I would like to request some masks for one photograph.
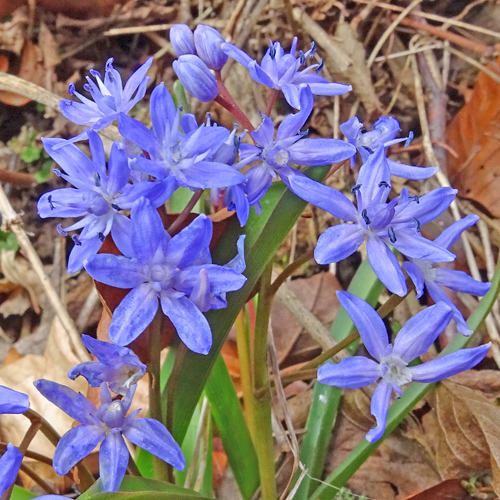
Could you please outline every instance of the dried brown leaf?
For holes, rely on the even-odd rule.
[[[497,168],[500,161],[500,84],[484,73],[480,73],[470,98],[447,128],[447,138],[448,144],[456,154],[448,153],[448,174],[451,184],[458,189],[460,195],[474,200],[481,204],[496,217],[500,217],[500,199],[497,194],[500,189],[500,173]],[[500,75],[500,59],[488,66],[491,70]]]
[[[288,285],[290,289],[324,326],[329,328],[335,317],[339,304],[335,292],[342,289],[336,278],[330,273],[320,273],[308,278],[302,278],[291,281]],[[271,321],[277,353],[278,362],[281,363],[291,351],[299,336],[304,330],[300,323],[280,301],[276,300],[272,304]]]

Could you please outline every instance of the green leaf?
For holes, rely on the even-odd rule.
[[[31,163],[40,159],[41,155],[42,149],[34,145],[30,145],[20,154],[20,158],[25,162],[27,163]]]
[[[20,487],[16,485],[15,484],[11,495],[10,500],[28,500],[34,498],[35,498],[35,494]]]
[[[313,493],[310,497],[311,500],[332,500],[339,488],[343,486],[380,445],[385,437],[392,433],[412,410],[415,406],[437,383],[427,384],[414,382],[392,406],[389,411],[384,436],[374,444],[364,440],[358,445],[344,461]],[[476,310],[470,317],[467,323],[472,331],[477,332],[482,323],[491,310],[500,292],[500,258],[489,292],[483,297]],[[470,343],[472,336],[468,338],[458,334],[455,339],[441,352],[440,357],[465,347]]]
[[[308,475],[304,477],[295,495],[294,500],[303,500],[307,499],[313,486],[311,478],[320,478],[323,471],[330,442],[333,435],[332,433],[341,399],[343,389],[316,383],[314,389],[313,398],[306,425],[306,432],[301,445],[300,460],[308,470]],[[384,287],[373,272],[368,260],[364,260],[358,269],[348,289],[352,293],[366,300],[373,306],[377,303],[378,299]],[[355,326],[343,307],[342,307],[338,312],[331,328],[332,334],[339,342],[355,330]],[[349,346],[348,350],[352,353],[356,347],[356,342]]]
[[[259,486],[259,475],[257,459],[248,428],[245,421],[241,407],[235,388],[223,359],[219,353],[205,387],[205,392],[210,403],[213,418],[218,430],[230,465],[244,499],[251,498]]]
[[[149,499],[168,500],[207,500],[207,498],[191,490],[165,482],[140,477],[130,476],[125,476],[120,487],[120,493],[100,493],[100,481],[98,481],[88,490],[79,497],[79,500],[116,500],[129,498],[135,500]]]
[[[179,187],[172,195],[169,200],[172,213],[180,213],[185,208],[187,204],[191,199],[194,193],[191,189],[183,187]],[[199,213],[200,211],[201,204],[200,200],[198,200],[191,212]]]
[[[189,102],[186,95],[185,90],[180,80],[176,80],[173,85],[172,97],[176,106],[182,106],[182,114],[189,113],[190,111],[190,107]]]
[[[172,432],[175,439],[179,442],[183,441],[192,414],[220,350],[238,313],[242,309],[263,271],[268,264],[306,206],[306,202],[298,198],[280,183],[275,183],[262,201],[262,216],[256,216],[253,209],[248,223],[244,228],[247,238],[245,243],[247,267],[245,273],[247,281],[241,290],[228,294],[228,306],[224,309],[209,311],[206,315],[213,334],[213,345],[209,354],[205,356],[187,352],[182,362],[176,386],[173,390],[174,400],[166,405],[173,411],[173,423]],[[233,223],[225,232],[213,253],[214,261],[225,263],[234,255],[235,242],[240,230],[238,224]],[[322,180],[328,171],[328,167],[315,167],[305,170],[314,180]],[[254,470],[253,464],[248,470]]]
[[[42,165],[42,166],[34,175],[35,179],[37,183],[41,184],[48,181],[52,174],[52,160],[45,160]]]
[[[11,251],[16,251],[20,248],[16,237],[14,233],[8,232],[0,231],[0,253],[2,250]]]

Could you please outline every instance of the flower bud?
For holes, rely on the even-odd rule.
[[[215,78],[206,65],[200,58],[194,55],[182,55],[178,60],[173,62],[173,68],[182,84],[189,93],[202,102],[208,102],[214,100],[218,94],[218,88]]]
[[[196,51],[193,33],[191,29],[185,24],[174,24],[170,30],[170,41],[174,50],[178,57],[189,54],[196,55]]]
[[[224,66],[228,59],[228,56],[221,50],[221,46],[225,41],[221,34],[218,31],[211,27],[206,25],[198,25],[194,33],[194,41],[196,49],[196,53],[208,67],[213,70],[219,70]]]

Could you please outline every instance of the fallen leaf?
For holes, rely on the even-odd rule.
[[[300,278],[291,281],[288,286],[295,295],[303,302],[304,306],[320,320],[326,328],[330,327],[339,308],[339,303],[334,292],[342,289],[337,280],[331,273],[323,272],[308,278]],[[271,311],[271,322],[276,348],[278,362],[282,363],[286,358],[304,329],[299,322],[280,301],[274,300]]]
[[[470,497],[467,491],[462,487],[460,479],[449,479],[435,485],[420,492],[406,497],[401,500],[468,500]]]
[[[472,199],[483,206],[496,217],[500,217],[500,200],[498,193],[500,186],[500,173],[497,168],[500,161],[500,84],[481,71],[469,100],[456,115],[447,129],[447,143],[455,154],[448,152],[448,175],[451,185],[459,190],[459,196]],[[500,59],[488,65],[489,69],[500,75]]]

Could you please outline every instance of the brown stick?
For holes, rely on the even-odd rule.
[[[459,35],[442,29],[442,28],[430,25],[420,21],[408,17],[400,20],[400,24],[422,31],[459,46],[467,50],[474,52],[483,57],[488,58],[494,57],[498,52],[496,48],[473,40],[471,40]],[[391,19],[395,19],[397,15],[391,15]]]

